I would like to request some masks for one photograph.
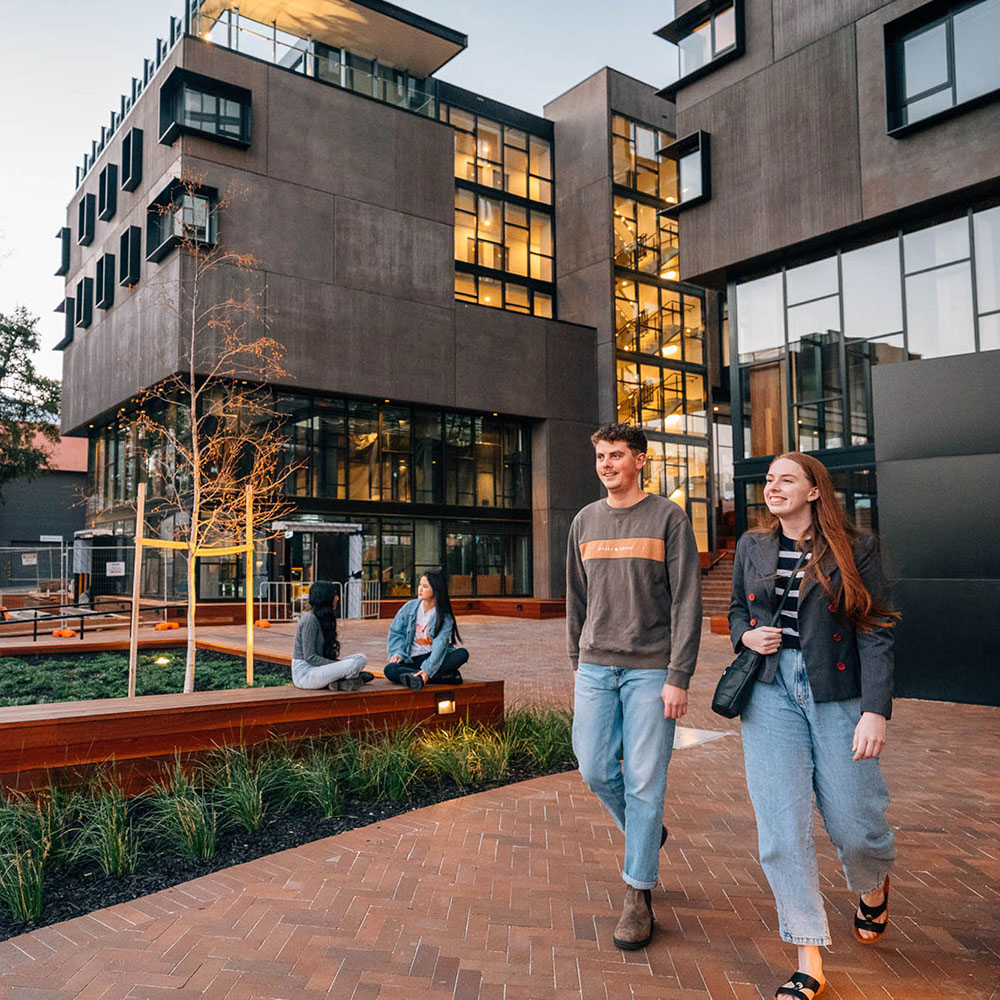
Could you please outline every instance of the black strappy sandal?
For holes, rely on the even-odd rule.
[[[856,910],[854,918],[854,935],[857,941],[864,945],[870,945],[876,943],[888,928],[888,916],[885,922],[878,922],[874,919],[887,912],[889,892],[889,876],[886,876],[883,886],[884,897],[882,903],[875,906],[868,905],[860,897],[857,905],[864,917],[859,917]],[[865,938],[860,935],[859,930],[864,930],[877,935],[871,938]]]
[[[807,974],[796,970],[787,981],[791,986],[786,984],[779,987],[774,994],[775,1000],[783,996],[795,998],[795,1000],[816,1000],[825,989],[825,985]],[[810,990],[812,995],[807,995],[803,990]]]

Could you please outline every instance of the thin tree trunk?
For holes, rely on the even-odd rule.
[[[196,640],[195,622],[196,606],[196,561],[193,550],[189,550],[187,573],[188,594],[187,617],[187,631],[186,662],[184,686],[184,693],[190,693],[194,691]]]

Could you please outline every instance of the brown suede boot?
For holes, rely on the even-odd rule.
[[[642,890],[626,885],[622,914],[614,933],[614,944],[624,950],[636,950],[645,947],[651,939],[654,919],[651,903],[651,894],[649,889]]]

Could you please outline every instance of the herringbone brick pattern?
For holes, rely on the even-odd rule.
[[[441,804],[208,876],[172,889],[0,944],[0,998],[302,998],[504,1000],[746,1000],[770,997],[794,963],[794,949],[777,940],[773,902],[756,861],[754,826],[744,784],[739,740],[732,736],[676,753],[671,767],[665,820],[672,833],[662,854],[661,885],[653,894],[659,929],[647,950],[623,954],[610,941],[621,899],[621,838],[575,773],[539,779]],[[853,905],[828,842],[818,833],[822,878],[835,940],[827,958],[830,1000],[935,1000],[947,996],[1000,997],[1000,786],[1000,709],[905,701],[898,703],[885,759],[901,856],[893,880],[891,931],[878,947],[861,948],[848,930]],[[469,676],[505,677],[509,698],[568,700],[572,676],[563,653],[562,623],[469,619],[464,622],[473,656]],[[692,696],[691,725],[736,731],[707,708],[711,686],[729,655],[723,638],[707,635]],[[375,623],[351,623],[344,629],[345,651],[376,642]]]

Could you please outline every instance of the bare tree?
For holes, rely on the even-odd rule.
[[[233,201],[232,192],[216,201],[206,197],[201,177],[185,176],[176,184],[169,202],[158,207],[161,236],[174,241],[181,256],[180,276],[159,288],[161,304],[178,317],[181,334],[182,369],[141,393],[119,417],[135,421],[152,497],[147,508],[153,525],[172,526],[173,541],[183,543],[187,583],[187,642],[184,692],[193,691],[196,653],[196,551],[240,543],[245,523],[247,486],[253,494],[252,520],[256,533],[292,508],[284,496],[284,484],[298,466],[285,461],[286,440],[270,382],[285,376],[282,346],[268,335],[260,275],[261,263],[253,254],[239,252],[215,241],[216,222]]]

